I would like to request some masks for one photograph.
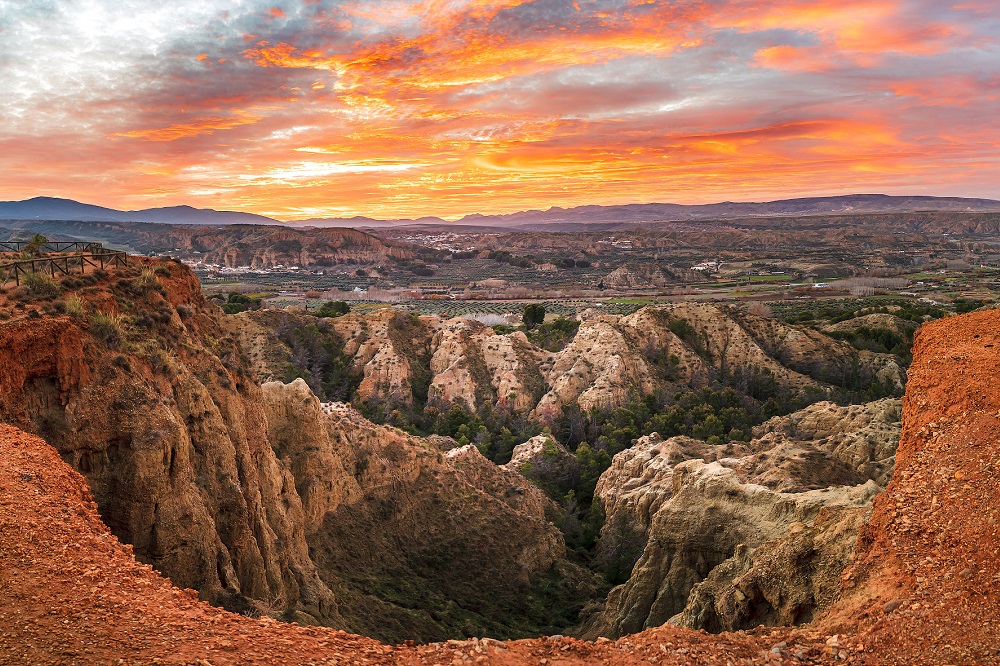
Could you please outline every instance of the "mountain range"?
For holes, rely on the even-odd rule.
[[[36,197],[21,201],[0,201],[0,220],[55,220],[162,223],[208,225],[251,224],[281,224],[279,220],[251,213],[194,208],[190,206],[177,206],[128,211],[123,211],[61,198],[45,197]]]
[[[123,211],[60,198],[37,197],[21,201],[0,202],[0,220],[65,220],[193,224],[217,226],[235,224],[286,224],[297,227],[346,227],[365,228],[395,226],[464,225],[541,230],[599,224],[637,224],[671,221],[757,217],[907,212],[928,210],[962,212],[1000,212],[1000,201],[987,199],[922,196],[893,196],[878,194],[855,194],[840,196],[799,198],[764,202],[726,202],[697,205],[658,203],[603,206],[589,205],[570,208],[552,207],[546,210],[530,210],[501,215],[470,214],[452,223],[437,217],[383,220],[359,216],[347,218],[314,218],[284,222],[265,216],[250,213],[178,206]]]

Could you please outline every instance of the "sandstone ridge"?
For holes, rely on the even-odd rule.
[[[585,634],[616,637],[668,622],[711,631],[747,629],[759,625],[799,624],[809,621],[838,597],[841,572],[851,563],[854,543],[871,500],[884,486],[899,433],[899,400],[888,399],[859,406],[843,407],[821,402],[787,416],[774,418],[757,428],[750,443],[714,446],[684,436],[663,440],[657,434],[642,438],[631,448],[619,453],[598,482],[597,493],[608,515],[599,549],[629,560],[622,565],[631,570],[628,580],[610,593],[604,613],[590,621]]]
[[[619,406],[632,397],[703,387],[720,378],[738,386],[769,382],[790,394],[831,394],[846,387],[864,388],[874,380],[899,391],[905,374],[891,355],[859,350],[814,330],[712,304],[674,303],[642,309],[629,316],[583,313],[577,334],[559,352],[550,352],[533,345],[522,331],[502,335],[474,320],[421,317],[387,309],[326,320],[338,334],[359,381],[357,396],[360,401],[409,407],[445,408],[454,403],[475,410],[484,406],[513,411],[548,422],[558,417],[566,406],[578,406],[582,410]],[[292,355],[274,352],[283,346],[273,333],[283,317],[310,321],[306,314],[246,312],[235,318],[259,376],[278,377]]]

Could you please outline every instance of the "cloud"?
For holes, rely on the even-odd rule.
[[[237,126],[258,123],[263,116],[237,111],[232,116],[225,118],[220,117],[200,119],[192,122],[154,129],[136,130],[114,134],[118,137],[139,138],[154,141],[167,142],[202,134],[212,134],[217,131],[231,129]]]
[[[1000,59],[1000,8],[985,2],[940,3],[929,0],[706,0],[682,3],[655,0],[326,0],[315,2],[180,0],[166,5],[140,0],[0,0],[0,199],[55,193],[111,205],[186,203],[297,215],[300,210],[405,216],[646,200],[697,201],[873,189],[996,196]]]

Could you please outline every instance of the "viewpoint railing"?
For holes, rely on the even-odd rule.
[[[43,245],[36,247],[31,241],[2,241],[0,244],[0,252],[20,252],[35,248],[42,253],[62,253],[66,252],[85,253],[101,253],[106,251],[101,242],[61,241],[57,241],[47,242]]]
[[[54,278],[59,274],[69,275],[76,273],[84,274],[88,266],[102,270],[111,266],[127,266],[129,257],[126,252],[104,248],[101,243],[91,242],[50,242],[38,247],[28,242],[14,241],[0,242],[0,252],[21,252],[32,250],[53,255],[17,259],[5,262],[0,257],[0,287],[5,287],[10,280],[19,286],[22,279],[30,274],[49,274]]]

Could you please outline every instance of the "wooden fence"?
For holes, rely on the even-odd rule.
[[[41,253],[63,253],[70,252],[77,253],[98,254],[112,251],[104,249],[102,243],[98,242],[64,241],[52,241],[34,249]],[[34,247],[30,241],[4,241],[0,243],[0,252],[21,252]]]
[[[84,274],[87,266],[99,269],[114,266],[127,266],[128,260],[126,252],[104,249],[100,244],[86,244],[94,247],[89,252],[82,250],[75,254],[63,254],[54,256],[36,257],[29,259],[22,259],[0,264],[0,288],[12,280],[18,285],[25,276],[33,273],[50,274],[54,279],[58,274],[69,275],[76,273]],[[12,243],[0,243],[1,248]]]

